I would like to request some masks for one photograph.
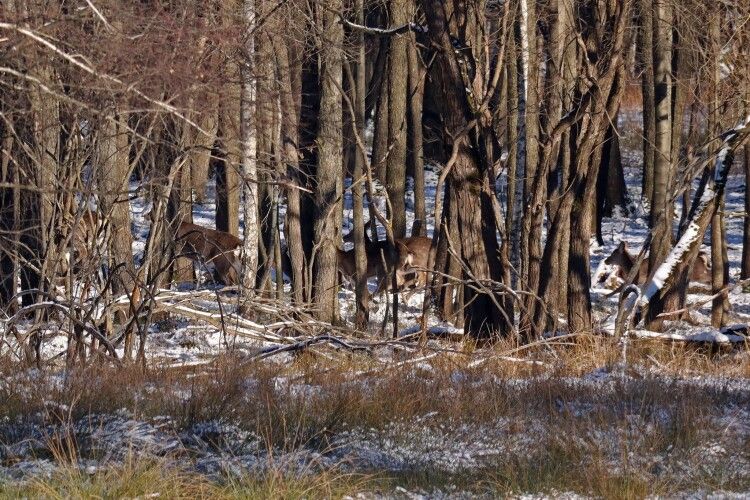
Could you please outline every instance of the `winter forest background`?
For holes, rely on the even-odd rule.
[[[750,407],[748,343],[750,260],[750,1],[602,0],[231,0],[120,1],[0,0],[0,401],[0,480],[9,495],[116,496],[334,496],[589,495],[611,497],[750,491]]]

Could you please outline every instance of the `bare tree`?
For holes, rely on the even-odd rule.
[[[337,266],[336,242],[342,190],[343,160],[342,127],[343,111],[341,93],[343,56],[342,51],[343,29],[336,14],[341,8],[341,0],[326,0],[322,6],[318,48],[320,52],[321,76],[320,114],[317,143],[318,147],[317,182],[315,189],[316,218],[315,222],[314,301],[318,318],[327,321],[332,321],[337,317],[338,307],[336,288],[337,284]]]
[[[241,100],[240,104],[241,112],[242,174],[243,197],[244,201],[243,210],[243,230],[244,236],[242,265],[243,269],[242,278],[242,288],[248,297],[252,295],[255,285],[258,262],[258,208],[257,185],[258,179],[256,162],[257,146],[255,115],[256,86],[254,72],[256,13],[255,0],[243,0],[243,15],[246,27],[245,41],[244,46],[245,51],[244,58],[240,71],[242,79]]]

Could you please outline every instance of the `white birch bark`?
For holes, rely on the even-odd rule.
[[[669,286],[674,283],[681,265],[696,255],[710,219],[715,212],[722,198],[733,159],[733,152],[750,133],[750,115],[745,118],[744,122],[722,135],[723,142],[715,161],[714,177],[706,186],[697,204],[690,221],[677,244],[673,247],[667,258],[657,269],[650,281],[645,284],[640,303],[641,308],[647,306],[651,300],[659,294],[664,294]]]
[[[253,73],[253,59],[255,51],[254,36],[256,20],[255,0],[243,0],[243,14],[247,31],[247,39],[245,43],[245,59],[241,67],[242,88],[241,93],[241,115],[242,171],[244,200],[243,213],[244,228],[243,233],[244,238],[242,262],[243,271],[242,278],[242,289],[246,295],[251,294],[254,287],[257,273],[258,257],[257,166],[257,137],[255,123],[255,114],[256,84]]]

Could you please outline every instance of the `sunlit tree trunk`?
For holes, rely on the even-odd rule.
[[[672,4],[667,0],[654,0],[653,18],[655,27],[654,54],[655,102],[655,129],[654,184],[651,199],[650,225],[652,237],[649,259],[649,269],[652,273],[665,259],[671,248],[673,214],[672,210],[670,182],[673,165],[672,150],[672,74]],[[659,328],[661,321],[651,315],[656,309],[650,309],[647,320],[650,327]]]
[[[256,12],[255,0],[243,0],[243,15],[246,33],[246,38],[244,46],[245,52],[240,70],[241,80],[240,108],[241,114],[241,140],[242,188],[244,200],[243,211],[243,228],[242,277],[241,282],[245,297],[251,296],[255,287],[256,276],[258,265],[258,199],[257,195],[258,179],[256,161],[257,156],[256,111],[256,87],[254,71]]]

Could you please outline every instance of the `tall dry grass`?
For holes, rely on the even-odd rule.
[[[220,356],[207,366],[183,368],[94,365],[67,373],[19,371],[11,364],[0,365],[0,444],[18,438],[18,426],[57,428],[38,455],[59,465],[52,477],[3,485],[2,496],[87,497],[143,497],[156,493],[169,497],[339,497],[365,491],[395,491],[398,486],[421,491],[469,491],[491,495],[531,492],[571,491],[609,498],[639,498],[649,493],[666,495],[703,488],[750,491],[750,480],[733,470],[733,460],[750,460],[750,435],[732,442],[725,438],[728,410],[750,408],[750,391],[734,390],[750,378],[750,358],[747,351],[633,340],[627,349],[627,364],[623,366],[621,346],[601,337],[582,336],[516,351],[510,342],[486,349],[445,344],[445,352],[419,362],[404,356],[388,366],[362,355],[317,355],[312,351],[286,362],[252,361],[236,356]],[[299,476],[269,462],[267,472],[215,479],[195,472],[178,457],[126,461],[89,474],[79,466],[87,459],[67,429],[94,414],[109,414],[124,410],[136,421],[167,417],[175,434],[203,422],[230,422],[260,437],[267,457],[302,449],[324,454],[333,453],[339,436],[356,429],[376,429],[397,446],[411,447],[421,427],[452,439],[452,429],[468,425],[478,433],[495,432],[509,440],[525,438],[525,448],[513,449],[473,469],[450,472],[426,466],[405,470],[382,470],[348,465],[328,471],[319,468]],[[721,443],[729,459],[700,463],[706,443]],[[682,474],[669,468],[672,460],[689,471]]]

